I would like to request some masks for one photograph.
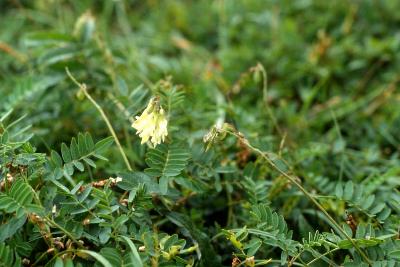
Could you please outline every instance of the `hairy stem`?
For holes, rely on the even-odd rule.
[[[69,71],[67,67],[66,72],[69,77],[80,89],[84,94],[96,108],[105,122],[110,132],[113,137],[122,157],[125,163],[128,170],[132,171],[132,168],[126,155],[115,132],[109,120],[104,111],[101,107],[91,96],[87,91],[86,85],[82,83],[79,83]]]
[[[321,204],[314,198],[312,194],[307,191],[297,180],[295,177],[287,173],[278,167],[268,155],[268,154],[255,147],[252,146],[244,136],[240,133],[236,131],[227,130],[227,132],[233,135],[239,139],[251,150],[258,154],[264,159],[277,171],[287,179],[299,189],[317,208],[321,210],[321,211],[336,228],[342,234],[351,242],[354,247],[371,267],[372,263],[368,257],[355,242],[341,227],[331,216]]]

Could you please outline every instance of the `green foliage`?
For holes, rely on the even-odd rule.
[[[122,1],[21,0],[0,2],[0,266],[54,266],[59,267],[108,266],[205,266],[346,266],[400,267],[400,167],[399,151],[400,111],[398,86],[400,65],[399,1],[267,1],[251,0],[217,1],[156,0]],[[145,111],[150,99],[156,99],[155,112],[162,106],[168,123],[168,134],[163,142],[155,147],[142,143],[131,124]],[[148,116],[145,125],[153,135],[156,117]]]
[[[22,216],[27,213],[33,211],[30,211],[29,206],[32,202],[33,198],[33,194],[32,189],[29,185],[24,182],[20,180],[15,182],[14,182],[10,188],[6,188],[7,191],[4,193],[0,193],[0,209],[7,213],[15,213],[17,218]]]
[[[146,155],[146,162],[149,167],[144,171],[149,175],[153,177],[159,177],[159,182],[160,190],[163,194],[167,193],[168,188],[168,184],[172,177],[178,176],[185,167],[190,156],[187,151],[176,144],[166,145],[162,144],[148,151]]]
[[[63,176],[67,178],[73,185],[74,183],[71,177],[74,173],[75,168],[76,169],[82,172],[86,169],[85,168],[83,162],[92,167],[96,169],[96,164],[91,158],[96,158],[106,160],[108,160],[98,153],[110,146],[113,141],[112,137],[107,138],[100,141],[94,144],[93,140],[89,133],[83,134],[79,133],[78,138],[72,138],[69,148],[65,143],[61,143],[61,155],[53,150],[51,154],[50,168],[52,169],[52,175],[51,179],[59,179]]]
[[[0,266],[5,267],[21,266],[21,258],[8,246],[2,243],[0,243]]]

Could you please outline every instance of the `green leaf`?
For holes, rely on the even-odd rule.
[[[63,260],[59,257],[57,257],[55,262],[54,267],[64,267],[64,265]]]
[[[6,144],[9,140],[9,136],[8,131],[5,130],[0,136],[0,144]]]
[[[101,160],[108,161],[108,159],[107,158],[102,156],[102,155],[95,153],[92,154],[92,155],[97,158]]]
[[[10,191],[0,192],[0,210],[4,210],[7,213],[12,213],[16,212],[17,217],[20,217],[26,213],[24,212],[28,210],[27,205],[31,203],[33,199],[33,192],[31,187],[22,180],[16,180],[12,185]]]
[[[20,217],[13,217],[7,221],[3,221],[1,225],[0,226],[0,243],[13,236],[25,223],[27,219],[27,216],[22,216]]]
[[[123,266],[121,256],[117,249],[108,247],[107,247],[100,249],[100,254],[112,264],[112,266]]]
[[[94,148],[94,143],[92,138],[90,134],[86,132],[84,138],[85,139],[86,151],[92,151]]]
[[[64,165],[64,169],[65,171],[68,176],[72,176],[74,173],[74,166],[73,168],[74,164],[71,162],[68,163]]]
[[[119,173],[118,176],[122,178],[122,181],[117,184],[118,187],[124,190],[132,190],[138,187],[140,183],[146,186],[146,190],[150,193],[159,193],[159,186],[155,178],[153,178],[146,174],[141,172],[129,172],[125,173]]]
[[[369,212],[372,214],[376,214],[382,211],[386,206],[385,202],[381,202],[379,203],[372,208]]]
[[[54,164],[58,167],[62,167],[63,166],[63,162],[61,157],[56,151],[52,150],[51,153],[51,159]]]
[[[353,235],[352,228],[347,224],[343,224],[343,230],[348,234],[346,235],[351,236]]]
[[[187,151],[176,144],[170,145],[162,144],[151,150],[150,149],[146,156],[146,162],[149,167],[144,171],[151,176],[156,177],[162,177],[164,176],[169,177],[173,177],[179,175],[181,171],[185,168],[190,155]]]
[[[82,172],[84,171],[84,166],[81,162],[77,161],[74,161],[72,162],[75,167]]]
[[[17,267],[22,266],[22,263],[20,257],[16,254],[14,253],[13,249],[3,243],[0,243],[0,267]]]
[[[67,267],[74,267],[74,264],[72,259],[71,258],[67,258],[64,263],[64,266]]]
[[[109,136],[111,137],[108,137],[96,143],[94,147],[95,151],[100,152],[104,150],[110,146],[114,141],[113,137]]]
[[[381,221],[383,221],[387,219],[390,215],[391,213],[391,209],[386,206],[378,215],[377,219]]]
[[[341,183],[337,183],[335,189],[335,194],[337,198],[341,199],[343,196],[343,187]]]
[[[66,144],[64,143],[62,143],[61,147],[61,151],[62,157],[64,160],[64,162],[68,163],[72,160],[70,151]]]
[[[69,195],[72,194],[68,188],[59,182],[55,180],[51,180],[51,182],[57,186],[57,187],[65,192]]]
[[[165,195],[167,193],[168,189],[169,177],[167,176],[162,176],[159,180],[159,186],[161,194]]]
[[[354,186],[352,182],[353,181],[348,181],[345,185],[343,198],[346,200],[350,200],[352,198],[354,190]]]
[[[143,267],[143,263],[137,250],[135,245],[134,244],[128,237],[124,236],[120,236],[120,238],[124,240],[127,244],[132,252],[131,261],[133,265],[133,266],[138,267]]]
[[[388,253],[389,257],[393,258],[398,259],[400,260],[400,249],[398,250],[391,251]]]
[[[86,254],[92,257],[102,264],[105,267],[113,267],[109,261],[101,255],[96,252],[87,250],[77,250],[77,254],[78,253]]]
[[[354,242],[361,247],[368,247],[375,246],[379,244],[383,243],[383,241],[377,238],[373,238],[365,239],[367,238],[362,238],[360,239],[353,239]],[[339,242],[338,243],[339,248],[344,249],[349,249],[353,247],[353,245],[351,241],[346,239],[347,240],[342,240]]]
[[[71,140],[70,149],[72,159],[75,160],[79,159],[80,155],[77,142],[76,141],[75,137],[74,136]]]
[[[83,162],[84,161],[89,165],[94,168],[96,168],[96,165],[94,161],[89,158],[83,158]]]
[[[369,195],[363,203],[362,203],[361,207],[364,211],[365,210],[369,209],[374,202],[375,198],[375,196],[376,195],[373,194]]]
[[[35,204],[26,204],[26,210],[30,213],[34,213],[40,216],[45,216],[45,211],[43,207],[39,205]]]
[[[254,238],[243,248],[248,250],[247,251],[246,255],[251,256],[255,255],[255,254],[261,246],[262,245],[262,241],[258,238]]]

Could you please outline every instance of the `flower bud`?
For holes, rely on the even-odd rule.
[[[90,13],[92,12],[88,11],[84,13],[78,18],[78,19],[75,24],[73,35],[78,39],[84,43],[88,42],[92,37],[95,30],[95,17]]]

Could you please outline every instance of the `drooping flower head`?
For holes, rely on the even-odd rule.
[[[146,108],[140,116],[136,116],[136,119],[131,126],[137,130],[136,135],[137,133],[142,140],[141,145],[149,141],[154,146],[164,142],[165,138],[168,134],[167,125],[168,127],[168,122],[166,118],[164,109],[161,106],[157,97],[153,97],[149,102]]]

